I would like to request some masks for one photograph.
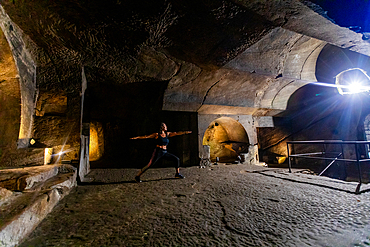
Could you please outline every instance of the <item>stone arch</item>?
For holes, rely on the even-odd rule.
[[[232,118],[228,117],[220,117],[210,123],[204,135],[203,140],[203,145],[210,145],[210,152],[211,160],[215,161],[218,156],[221,162],[230,162],[235,161],[240,153],[248,153],[249,143],[249,139],[245,129],[240,123]]]
[[[326,42],[309,37],[305,36],[301,36],[289,52],[284,63],[283,71],[282,76],[288,78],[287,80],[282,80],[281,86],[277,88],[276,93],[273,97],[271,104],[271,108],[276,109],[281,109],[285,110],[287,106],[288,101],[291,96],[295,92],[300,88],[312,82],[317,82],[316,74],[317,62],[320,55],[322,51],[326,45]]]

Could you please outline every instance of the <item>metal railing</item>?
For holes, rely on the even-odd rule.
[[[336,162],[342,161],[345,162],[352,162],[357,164],[358,172],[358,181],[359,183],[356,188],[356,193],[359,193],[362,180],[361,163],[370,162],[369,155],[366,151],[369,150],[370,141],[352,141],[330,140],[317,140],[313,141],[291,141],[287,142],[287,149],[288,157],[289,171],[291,174],[292,159],[299,158],[312,159],[330,161],[330,163],[320,172],[319,177],[332,165]],[[306,144],[312,145],[321,146],[322,150],[318,152],[305,153],[293,154],[294,150],[294,145],[308,145]],[[344,150],[342,145],[353,145],[355,152],[355,159],[346,159]],[[332,152],[327,152],[328,145],[340,146],[340,151]],[[361,147],[363,147],[362,151],[366,150],[365,151],[364,157],[361,157]],[[334,157],[326,157],[329,155],[334,155]],[[289,152],[292,151],[292,154]]]

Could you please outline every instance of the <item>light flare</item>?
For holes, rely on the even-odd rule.
[[[370,91],[370,78],[364,70],[359,68],[352,68],[341,72],[337,75],[335,77],[335,84],[337,87],[338,91],[341,95],[348,94],[353,94],[366,92]]]

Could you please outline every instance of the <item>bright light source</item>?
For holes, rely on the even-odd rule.
[[[65,153],[62,151],[60,151],[57,155],[61,156],[61,155]]]
[[[36,143],[35,139],[31,138],[29,142],[32,146],[33,145]]]
[[[370,91],[370,78],[365,71],[359,68],[353,68],[340,72],[335,78],[335,83],[337,86],[338,92],[343,95],[346,94],[350,94],[361,93],[365,92]]]
[[[349,92],[352,94],[361,92],[363,90],[362,87],[361,83],[357,81],[355,81],[351,83],[348,87]]]

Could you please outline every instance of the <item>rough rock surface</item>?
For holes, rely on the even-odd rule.
[[[90,175],[95,178],[95,183],[77,187],[69,196],[63,199],[55,209],[39,226],[22,246],[360,246],[369,245],[370,239],[369,197],[368,188],[364,186],[361,194],[355,194],[356,183],[347,183],[297,172],[290,174],[285,169],[274,169],[248,165],[221,165],[201,169],[194,167],[182,169],[182,173],[187,177],[183,180],[174,179],[174,169],[166,168],[148,170],[142,178],[144,182],[139,184],[132,181],[137,169],[93,170]]]
[[[71,151],[68,160],[77,159],[80,139],[80,114],[82,109],[84,113],[83,119],[87,122],[95,121],[101,123],[104,130],[105,160],[119,160],[122,152],[125,157],[134,157],[138,149],[129,143],[126,129],[131,129],[130,137],[145,134],[155,122],[164,121],[156,118],[162,111],[206,114],[273,116],[286,109],[290,97],[296,90],[309,82],[315,81],[316,63],[323,47],[335,46],[338,50],[334,54],[342,54],[343,48],[369,55],[370,45],[360,34],[334,24],[319,6],[303,0],[263,1],[188,0],[184,1],[143,0],[115,1],[36,1],[1,1],[0,25],[14,56],[20,78],[7,77],[17,82],[19,78],[22,98],[21,109],[18,101],[0,96],[0,101],[12,105],[12,110],[1,111],[2,116],[10,115],[6,125],[0,124],[0,134],[4,133],[6,148],[0,147],[1,167],[42,165],[42,152],[14,151],[18,124],[21,119],[18,144],[27,148],[29,138],[36,138],[40,144],[52,147],[57,153],[65,143]],[[82,69],[88,86],[82,102],[80,93]],[[332,65],[334,55],[330,55],[321,63]],[[343,64],[352,64],[347,60],[338,59]],[[5,130],[10,127],[14,128],[11,132]],[[3,38],[3,46],[7,45]]]
[[[4,188],[1,188],[0,186],[0,206],[5,202],[10,199],[13,194],[13,192]]]
[[[32,169],[28,168],[22,169],[11,169],[1,173],[0,180],[0,185],[10,189],[18,190],[18,192],[14,192],[0,187],[0,246],[16,246],[35,229],[35,228],[62,198],[67,195],[76,184],[76,178],[77,174],[76,169],[71,166],[65,165],[59,165],[55,166],[45,166]]]

